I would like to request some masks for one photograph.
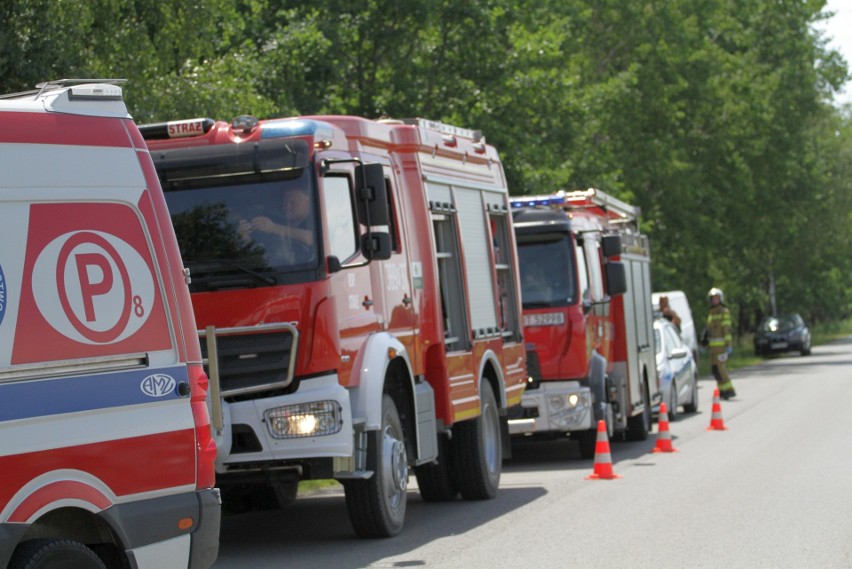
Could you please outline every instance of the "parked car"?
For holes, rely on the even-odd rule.
[[[683,341],[689,348],[697,365],[699,361],[699,352],[698,339],[689,302],[686,295],[683,291],[676,290],[674,291],[656,292],[652,293],[652,300],[653,308],[655,312],[660,310],[660,297],[667,297],[670,306],[681,320],[680,329],[680,334]]]
[[[669,421],[675,420],[680,406],[688,413],[697,412],[699,400],[697,390],[697,365],[688,346],[684,342],[676,327],[665,318],[656,318],[654,322],[654,329],[656,356],[656,363],[663,400],[666,404]],[[657,415],[660,407],[656,405],[654,410]]]
[[[811,335],[808,327],[801,316],[795,312],[778,316],[771,316],[764,319],[758,327],[754,340],[755,354],[761,356],[767,356],[774,353],[780,353],[792,351],[798,351],[804,356],[811,354]]]

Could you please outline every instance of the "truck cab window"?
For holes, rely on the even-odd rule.
[[[343,263],[357,252],[355,217],[349,182],[349,178],[341,176],[329,176],[324,178],[323,199],[329,234],[329,242],[327,248],[327,255],[335,256]]]

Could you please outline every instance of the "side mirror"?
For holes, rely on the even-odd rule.
[[[373,226],[389,225],[389,208],[382,164],[366,164],[356,166],[355,171],[355,192],[359,221],[366,225]]]
[[[362,236],[361,241],[361,251],[365,258],[370,261],[377,260],[385,260],[390,258],[392,253],[392,244],[390,234],[382,232],[371,232]]]
[[[687,357],[689,354],[689,350],[686,348],[673,348],[670,353],[669,358],[672,359],[679,359]]]
[[[608,295],[613,296],[624,294],[627,290],[627,282],[625,265],[621,262],[613,261],[608,261],[605,265],[605,275]]]
[[[604,257],[608,258],[619,255],[621,254],[622,250],[621,235],[612,234],[610,235],[604,235],[601,239],[601,246]]]

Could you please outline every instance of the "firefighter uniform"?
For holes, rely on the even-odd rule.
[[[732,328],[730,310],[723,303],[723,292],[717,288],[713,288],[708,294],[711,304],[707,318],[707,343],[711,357],[712,367],[712,372],[716,380],[721,397],[728,399],[736,395],[732,382],[727,369],[727,356],[732,352]],[[714,302],[714,297],[718,297],[718,302]]]

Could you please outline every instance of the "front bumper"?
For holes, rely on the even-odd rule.
[[[217,472],[224,473],[243,464],[253,464],[319,458],[352,456],[353,450],[353,429],[349,392],[339,384],[335,374],[303,380],[297,391],[290,394],[267,398],[262,398],[223,404],[224,430],[216,434],[217,450]],[[282,423],[281,416],[292,411],[304,411],[297,414],[310,419],[312,411],[320,407],[333,410],[337,429],[329,434],[315,435],[284,435],[279,427]]]
[[[525,391],[521,400],[522,417],[509,419],[509,432],[513,435],[553,432],[567,432],[593,429],[594,419],[591,391],[576,381],[542,381],[539,388]]]

